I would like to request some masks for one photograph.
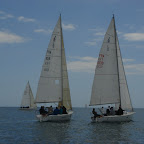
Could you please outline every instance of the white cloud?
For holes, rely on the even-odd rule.
[[[69,61],[68,64],[68,70],[72,71],[73,72],[83,72],[94,73],[95,68],[97,60],[97,58],[91,57],[70,57],[74,60],[77,60],[75,61]]]
[[[0,43],[21,43],[25,41],[23,37],[17,35],[12,33],[0,31]]]
[[[126,71],[126,74],[130,75],[135,74],[140,75],[144,75],[144,64],[128,64],[130,65],[126,65],[124,66]]]
[[[35,29],[34,32],[39,33],[49,34],[53,31],[49,29],[48,30],[42,29],[41,29]]]
[[[87,30],[95,32],[95,31],[98,32],[104,32],[106,30],[104,28],[99,27],[95,28],[91,28]]]
[[[94,73],[97,62],[97,58],[93,57],[85,56],[87,57],[70,57],[69,56],[70,60],[68,60],[68,70],[74,72],[81,72]],[[133,74],[144,75],[144,64],[125,64],[129,62],[129,63],[135,61],[134,59],[123,59],[125,69],[126,73],[126,74],[130,75],[128,74]]]
[[[76,28],[77,27],[73,24],[67,24],[67,25],[62,23],[62,26],[64,30],[75,30]]]
[[[144,33],[127,33],[123,35],[125,40],[132,41],[144,41]]]
[[[13,18],[14,16],[10,14],[5,13],[4,11],[0,11],[0,19],[4,19]]]
[[[30,18],[26,18],[22,16],[21,16],[17,18],[19,19],[17,20],[24,22],[35,22],[35,19]]]
[[[95,46],[96,45],[96,41],[91,41],[90,42],[86,42],[84,43],[88,46]]]
[[[126,62],[132,62],[136,60],[133,59],[123,59],[124,64]]]
[[[100,36],[104,36],[106,34],[103,32],[98,32],[93,35]]]
[[[85,45],[90,46],[94,46],[98,44],[98,42],[101,42],[103,38],[98,37],[98,38],[91,39],[91,41],[84,42]]]

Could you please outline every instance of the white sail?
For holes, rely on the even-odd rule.
[[[62,90],[63,88],[62,93],[63,94],[62,101],[58,104],[61,105],[65,106],[67,110],[71,110],[72,108],[71,99],[70,95],[70,91],[68,77],[67,67],[65,53],[64,45],[63,38],[63,33],[62,36],[62,73],[63,75],[62,79],[63,85]]]
[[[52,34],[51,38],[46,54],[42,68],[40,79],[38,85],[36,97],[36,102],[39,103],[45,103],[58,102],[62,100],[62,63],[61,57],[62,53],[61,42],[61,17],[59,17],[59,19],[56,25]]]
[[[111,22],[105,35],[103,43],[100,51],[98,60],[96,68],[95,73],[92,90],[90,105],[96,105],[114,103],[118,103],[120,102],[119,87],[118,73],[117,58],[117,53],[115,39],[115,33],[114,18],[112,18]]]
[[[30,108],[36,108],[37,107],[35,102],[34,101],[34,97],[30,86],[29,84],[30,92],[29,90],[30,98]]]
[[[28,82],[24,91],[24,92],[21,103],[21,107],[27,107],[32,108],[36,108],[36,104],[34,104],[34,99],[33,95],[29,82]]]
[[[131,101],[128,88],[126,78],[124,69],[123,65],[122,58],[120,50],[119,43],[117,35],[116,36],[117,51],[118,61],[118,65],[119,75],[120,89],[121,105],[121,106],[124,110],[128,110],[132,111],[133,108],[132,107]]]

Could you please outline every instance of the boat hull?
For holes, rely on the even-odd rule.
[[[98,117],[94,119],[94,117],[90,118],[92,119],[92,122],[127,122],[132,121],[132,117],[135,112],[128,112],[122,115],[107,116]]]
[[[41,114],[37,115],[36,116],[38,120],[38,121],[43,122],[55,122],[68,121],[71,119],[71,116],[73,112],[71,111],[69,112],[67,113],[69,114],[65,114],[51,115],[39,115]]]

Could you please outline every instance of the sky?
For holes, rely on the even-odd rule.
[[[70,90],[73,107],[84,107],[85,104],[89,105],[94,74],[97,60],[104,36],[110,22],[113,14],[115,15],[116,26],[122,55],[129,89],[132,102],[134,108],[144,108],[144,32],[144,1],[142,0],[80,0],[28,0],[30,1],[22,0],[0,0],[0,76],[0,106],[20,106],[21,101],[24,90],[27,83],[29,81],[35,98],[36,95],[37,87],[42,66],[45,55],[52,32],[61,13],[65,49],[67,62]]]

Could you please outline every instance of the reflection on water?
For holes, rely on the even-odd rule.
[[[95,142],[100,143],[121,142],[129,142],[129,131],[127,131],[126,127],[125,129],[125,124],[123,123],[112,123],[114,124],[108,123],[92,123],[91,126],[92,131],[90,135],[92,140]],[[126,125],[128,124],[127,122]]]
[[[86,108],[74,108],[74,112],[71,118],[71,121],[67,122],[60,123],[52,122],[43,122],[41,123],[36,120],[35,113],[34,111],[22,111],[15,108],[0,108],[0,143],[17,143],[52,144],[79,144],[96,144],[101,143],[99,144],[116,143],[135,143],[139,143],[144,144],[144,117],[141,116],[144,115],[144,110],[139,110],[141,109],[136,110],[136,114],[134,116],[133,122],[121,123],[91,123],[91,117],[90,113],[92,109]]]
[[[48,123],[50,122],[46,122],[40,123],[41,122],[36,122],[35,128],[33,130],[35,133],[35,139],[36,139],[40,142],[45,142],[58,143],[62,143],[62,141],[68,137],[68,129],[70,125],[70,122],[60,123],[52,122]]]

